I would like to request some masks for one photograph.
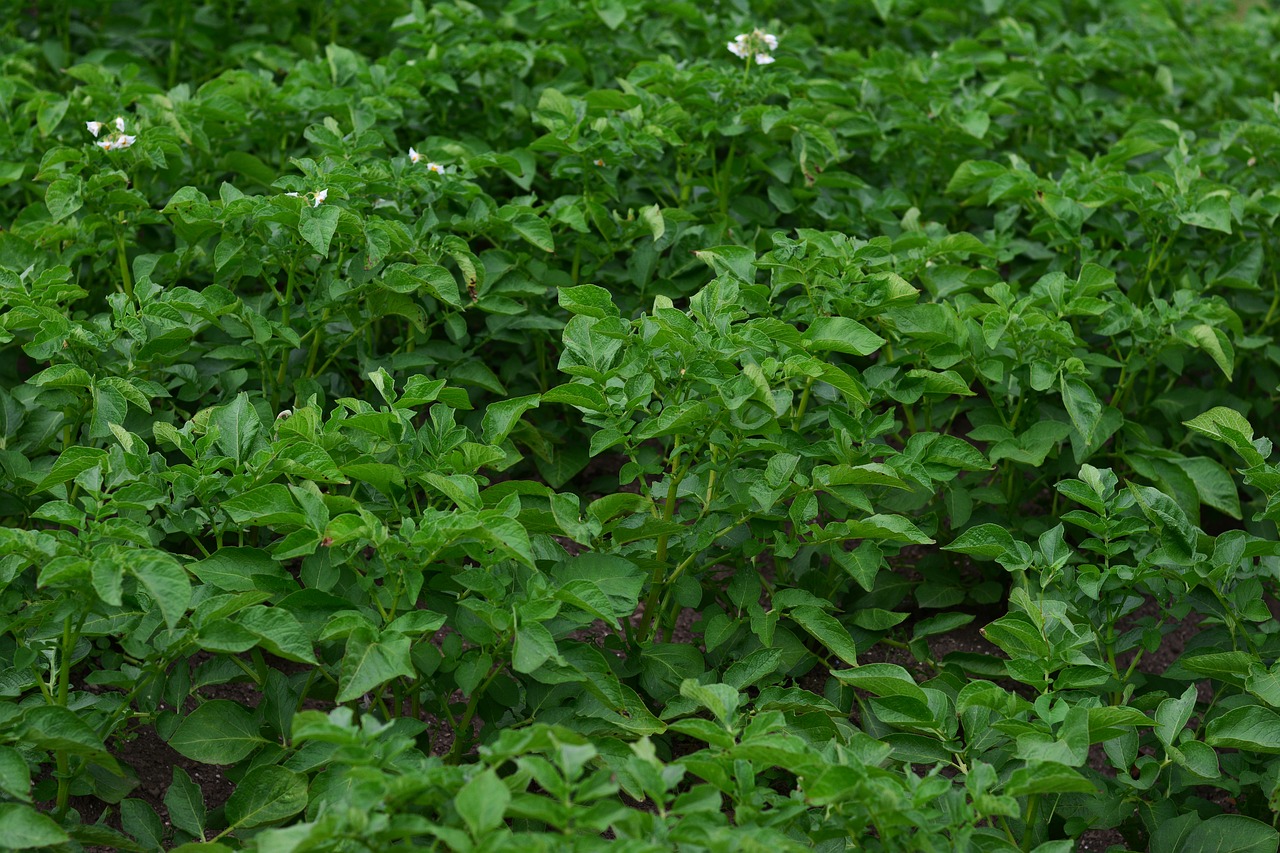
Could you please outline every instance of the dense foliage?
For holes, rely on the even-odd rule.
[[[1280,625],[1272,613],[1280,575],[1280,462],[1272,461],[1280,377],[1280,13],[1193,0],[445,0],[118,2],[11,3],[0,33],[0,842],[16,849],[358,850],[1067,851],[1085,834],[1155,851],[1276,851],[1280,779]],[[161,797],[139,788],[141,744],[177,750]],[[218,765],[235,787],[228,800],[198,785],[198,766]]]

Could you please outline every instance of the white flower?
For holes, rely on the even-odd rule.
[[[595,159],[593,162],[595,166],[600,167],[604,167],[606,164],[603,159]]]
[[[117,130],[118,131],[123,134],[125,130],[125,122],[122,116],[117,116],[114,120],[114,124]]]
[[[124,134],[123,133],[116,138],[114,147],[118,149],[122,149],[130,147],[136,140],[136,136]]]
[[[313,207],[317,207],[327,199],[327,187],[326,189],[322,189],[316,192],[313,197]]]
[[[768,51],[777,50],[779,41],[776,35],[767,33],[757,28],[751,32],[739,34],[731,42],[727,43],[727,49],[736,56],[749,61],[754,60],[755,64],[762,65],[770,64],[775,61]]]
[[[94,121],[89,121],[85,123],[88,130],[96,139],[104,126],[102,122]]]
[[[297,192],[288,192],[284,194],[288,197],[299,197],[299,193]]]
[[[441,175],[445,174],[445,169],[441,164],[434,162],[427,162],[426,167],[427,170]]]
[[[105,151],[111,151],[114,147],[114,141],[108,138],[97,141],[95,144]]]
[[[421,158],[421,154],[412,147],[410,147],[408,154],[411,163],[417,164]]]
[[[293,413],[290,409],[284,409],[276,416],[276,420],[278,421],[287,419],[291,417]]]

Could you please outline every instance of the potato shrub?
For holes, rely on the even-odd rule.
[[[1280,13],[1218,0],[724,0],[545,0],[139,3],[62,0],[14,7],[0,26],[0,842],[15,849],[226,850],[1031,851],[1274,851],[1280,846],[1279,466],[1274,460],[1279,372]]]

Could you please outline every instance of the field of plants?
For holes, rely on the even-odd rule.
[[[1224,0],[166,0],[14,2],[0,19],[0,849],[82,851],[768,851],[1119,851],[1276,853],[1280,789],[1280,426],[1280,12]]]

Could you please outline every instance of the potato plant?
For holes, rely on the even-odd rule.
[[[884,851],[1277,851],[1280,847],[1280,466],[1271,441],[1280,430],[1280,11],[1226,0],[590,0],[58,2],[17,4],[0,24],[0,846],[69,851]]]

